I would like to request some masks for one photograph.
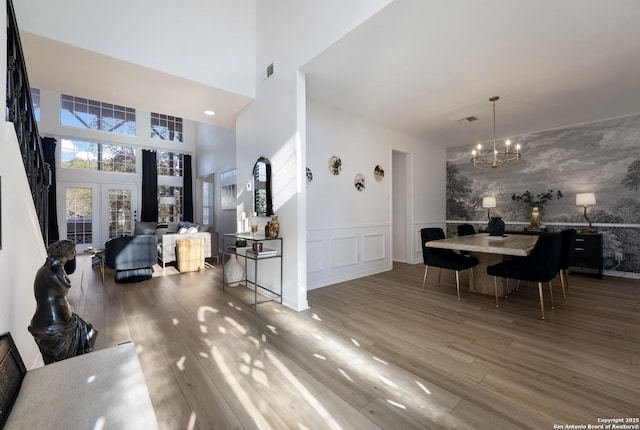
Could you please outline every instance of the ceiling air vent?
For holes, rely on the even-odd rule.
[[[478,120],[478,118],[474,116],[468,116],[470,117],[463,118],[456,121],[458,124],[462,125],[473,122]]]
[[[274,72],[274,64],[272,63],[266,67],[265,72],[265,79],[269,78]]]

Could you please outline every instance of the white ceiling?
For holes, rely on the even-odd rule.
[[[492,136],[491,96],[500,96],[496,109],[498,138],[633,114],[640,110],[640,0],[482,0],[450,0],[444,1],[397,0],[303,66],[308,78],[307,97],[441,146],[455,146],[490,140]],[[235,127],[235,114],[252,101],[249,97],[62,43],[27,32],[21,32],[31,86],[184,117],[205,123]],[[475,115],[479,121],[460,126],[456,120]],[[216,117],[205,117],[204,109],[215,109]]]
[[[441,146],[456,146],[491,140],[493,135],[491,96],[501,96],[496,105],[496,135],[500,138],[632,114],[640,112],[640,0],[541,0],[533,1],[517,0],[449,0],[445,1],[397,0],[305,65],[308,97]],[[460,126],[456,120],[475,115],[479,121]]]
[[[21,39],[31,87],[72,95],[140,109],[147,111],[177,116],[196,121],[235,129],[236,114],[254,99],[208,85],[83,49],[30,33],[21,31]],[[209,116],[204,114],[204,110],[213,110],[217,115]]]

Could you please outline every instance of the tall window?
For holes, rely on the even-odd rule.
[[[183,142],[183,121],[181,117],[170,116],[152,112],[150,120],[151,124],[150,138],[179,142]]]
[[[167,222],[180,221],[182,217],[182,195],[183,191],[182,187],[173,186],[159,185],[158,188],[159,197],[158,202],[158,222]]]
[[[31,96],[34,113],[36,121],[40,122],[40,90],[36,88],[31,88]]]
[[[98,170],[115,172],[136,173],[136,162],[135,153],[133,147],[92,142],[73,139],[61,139],[61,167],[65,168],[76,169]]]
[[[181,153],[165,151],[157,151],[157,165],[158,175],[167,176],[182,177],[183,173],[183,154]]]
[[[214,214],[213,201],[213,175],[209,175],[202,183],[202,220],[203,224],[213,225]]]
[[[129,135],[136,135],[136,120],[135,109],[127,107],[105,103],[98,101],[81,98],[63,94],[61,97],[61,124],[63,125],[110,132]]]

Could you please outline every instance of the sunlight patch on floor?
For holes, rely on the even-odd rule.
[[[429,395],[431,395],[432,394],[430,390],[420,382],[418,381],[416,381],[416,383],[423,391]]]
[[[386,399],[386,401],[390,404],[394,406],[405,410],[407,409],[406,406],[400,403],[393,401],[389,399]]]
[[[379,375],[380,380],[385,384],[393,388],[399,388],[397,384],[395,384],[392,380],[381,375]]]
[[[187,425],[187,430],[192,430],[195,428],[196,420],[196,414],[193,410],[190,415],[190,417],[189,421]]]
[[[374,360],[380,363],[388,366],[388,363],[380,358],[375,356],[372,356],[373,360]]]
[[[310,404],[313,408],[326,422],[331,429],[337,430],[341,430],[342,428],[334,419],[330,413],[322,405],[316,398],[300,381],[276,356],[271,350],[265,349],[264,351],[267,359],[271,362],[286,379],[298,392],[306,402]]]
[[[180,358],[176,363],[177,368],[183,372],[184,372],[185,368],[184,364],[186,360],[186,356],[182,355]]]
[[[226,361],[223,355],[215,345],[211,348],[211,354],[216,364],[224,376],[227,383],[235,395],[242,404],[247,413],[252,419],[256,425],[257,428],[268,430],[272,428],[260,411],[252,401],[250,397],[242,387],[234,375],[234,372],[227,366]]]
[[[244,335],[247,335],[247,330],[245,327],[238,323],[232,318],[227,316],[223,319],[228,323],[240,333]]]
[[[343,369],[339,368],[338,369],[339,373],[346,379],[351,382],[355,382],[353,380]]]
[[[215,315],[219,313],[219,310],[210,306],[200,306],[197,312],[197,316],[198,322],[205,322],[206,320],[206,314],[209,312]]]

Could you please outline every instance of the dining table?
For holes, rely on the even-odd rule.
[[[425,243],[425,247],[464,251],[468,252],[479,260],[479,264],[473,268],[473,275],[470,279],[469,290],[485,294],[494,295],[493,277],[487,274],[486,267],[516,257],[524,257],[530,254],[538,239],[539,235],[527,234],[508,234],[501,236],[491,236],[486,233],[478,233],[478,234],[454,237],[429,241]],[[506,280],[499,280],[498,285],[498,294],[503,296],[508,294],[510,290]]]

